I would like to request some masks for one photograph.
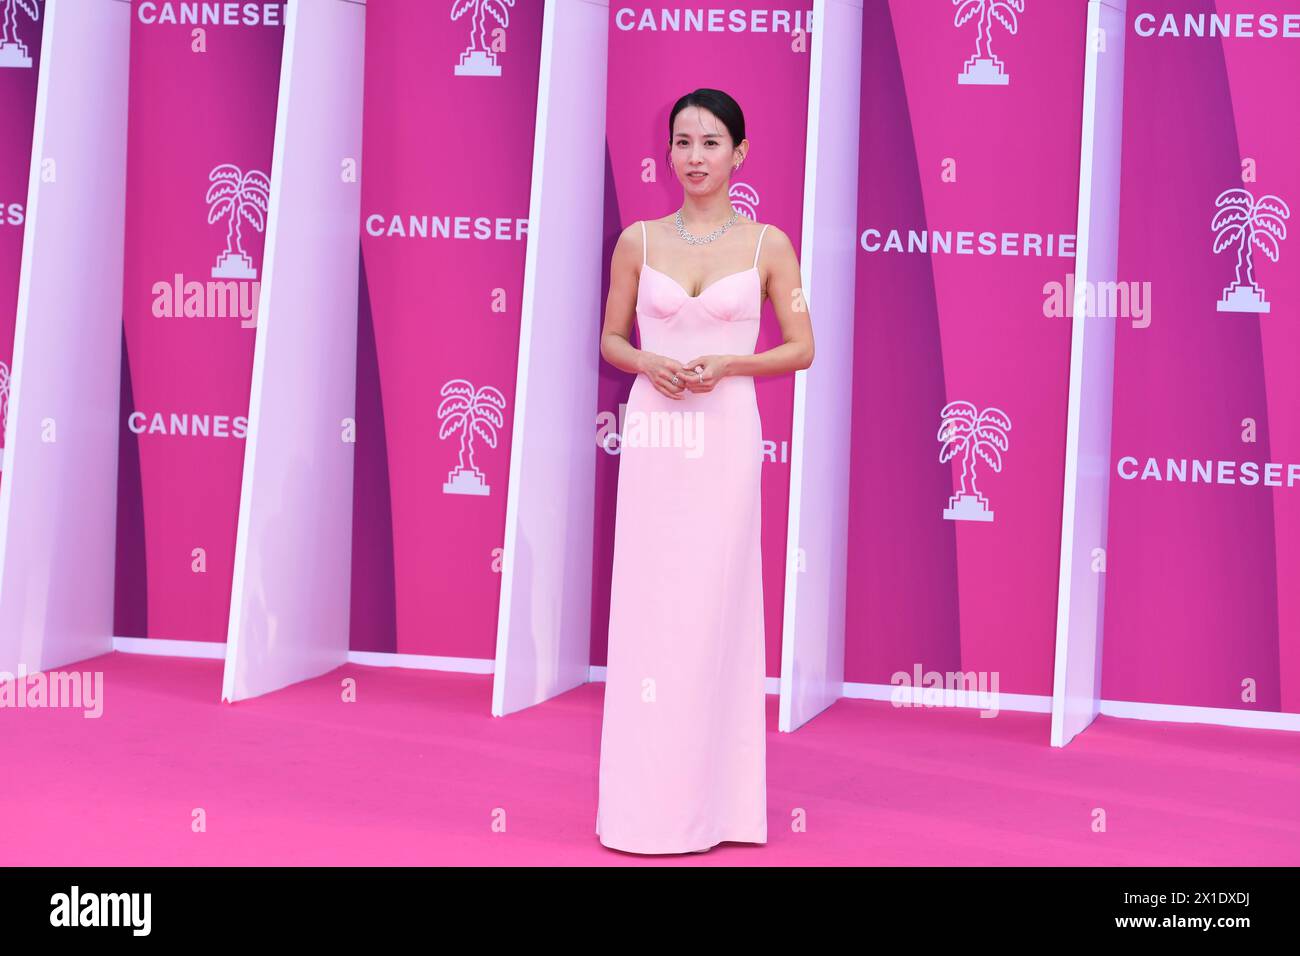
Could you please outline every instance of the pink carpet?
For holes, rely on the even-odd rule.
[[[350,665],[325,677],[234,706],[219,704],[221,662],[113,654],[64,669],[104,671],[104,715],[96,721],[73,710],[0,710],[0,737],[9,768],[0,798],[0,865],[344,864],[461,865],[1295,865],[1300,862],[1300,736],[1290,733],[1101,718],[1065,750],[1049,748],[1047,716],[893,708],[887,703],[843,700],[792,736],[775,732],[777,700],[768,697],[768,795],[770,838],[765,848],[726,843],[705,854],[644,858],[603,848],[594,833],[602,684],[590,684],[507,719],[489,717],[491,677]],[[342,703],[339,683],[347,675],[357,681],[357,703]],[[1106,810],[1107,832],[1091,831],[1094,807]],[[206,812],[206,833],[191,832],[193,809]],[[796,809],[806,816],[807,832],[791,831]],[[492,829],[502,810],[507,832]]]

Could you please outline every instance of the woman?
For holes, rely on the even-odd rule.
[[[730,179],[749,151],[741,109],[725,92],[702,88],[679,99],[669,115],[670,163],[684,194],[678,213],[624,229],[614,249],[601,350],[606,361],[637,376],[628,397],[621,442],[596,832],[606,847],[638,853],[703,852],[723,841],[766,843],[764,622],[760,546],[761,429],[753,378],[808,368],[814,352],[810,318],[801,296],[799,263],[786,233],[740,215],[730,206]],[[784,344],[755,355],[763,297],[773,302]],[[635,312],[641,348],[629,341]]]

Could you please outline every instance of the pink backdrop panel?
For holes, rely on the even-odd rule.
[[[283,3],[240,3],[237,18],[199,25],[179,22],[189,3],[132,3],[123,317],[124,338],[115,628],[118,635],[224,642],[226,634],[256,318],[283,35]]]
[[[367,8],[363,137],[362,246],[357,383],[357,462],[355,471],[351,629],[351,649],[491,659],[494,655],[530,189],[543,5],[529,2],[502,9],[503,24],[471,5],[457,20],[450,19],[445,6],[418,0],[387,0]]]
[[[744,112],[750,151],[731,183],[732,204],[759,222],[776,224],[800,247],[812,24],[811,4],[752,0],[710,11],[692,3],[672,2],[646,7],[611,7],[608,84],[605,282],[613,245],[622,229],[640,219],[657,219],[679,209],[683,192],[665,158],[670,145],[668,116],[677,98],[699,87],[722,89],[735,98]],[[763,436],[762,501],[762,537],[767,675],[779,676],[789,487],[789,451],[792,429],[793,373],[755,379]],[[606,657],[617,482],[617,431],[633,378],[602,361],[596,432],[597,471],[592,663],[603,667]],[[770,303],[765,303],[756,353],[782,343],[780,327]],[[592,316],[592,348],[598,348],[603,315]]]
[[[5,132],[4,146],[0,153],[0,451],[3,447],[11,377],[14,372],[12,360],[18,289],[26,212],[36,95],[44,14],[44,2],[37,2],[38,19],[33,21],[19,8],[15,15],[16,24],[0,44],[0,124]]]
[[[974,18],[958,26],[950,2],[865,0],[864,15],[859,254],[845,679],[885,685],[896,671],[983,671],[1001,692],[1051,695],[1056,610],[1071,319],[1049,316],[1047,283],[1066,284],[1074,269],[1086,8],[1084,0],[1031,1],[1011,25]],[[970,403],[981,421],[974,432],[959,417],[949,464],[940,462],[942,410],[952,402]]]
[[[1300,250],[1295,245],[1296,213],[1300,206],[1300,128],[1294,99],[1300,84],[1300,4],[1292,0],[1129,0],[1121,204],[1120,275],[1150,282],[1156,307],[1146,329],[1121,323],[1117,333],[1111,495],[1102,694],[1108,699],[1269,711],[1300,712],[1300,400],[1295,361],[1300,352]]]

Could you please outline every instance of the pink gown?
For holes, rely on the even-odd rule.
[[[670,400],[642,374],[629,391],[621,437],[596,830],[603,846],[650,855],[704,850],[724,841],[767,842],[765,758],[765,647],[760,542],[761,426],[752,376],[723,377],[712,391]],[[673,279],[642,261],[635,311],[642,348],[683,362],[707,354],[753,354],[760,326],[761,282],[757,266],[765,226],[759,236],[752,269],[724,276],[693,298]]]

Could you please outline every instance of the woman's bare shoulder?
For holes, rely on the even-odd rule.
[[[641,221],[637,220],[626,226],[619,235],[613,251],[613,258],[624,257],[630,259],[634,257],[639,264],[642,250],[642,234]]]

